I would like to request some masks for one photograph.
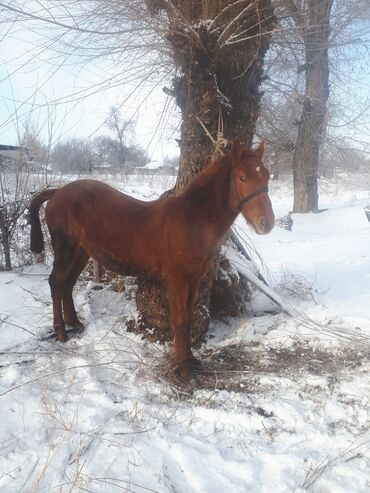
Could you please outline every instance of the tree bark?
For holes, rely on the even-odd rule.
[[[330,28],[330,13],[333,0],[308,0],[308,24],[303,31],[305,50],[306,85],[301,118],[299,123],[298,134],[293,157],[293,169],[294,197],[293,212],[300,212],[304,213],[318,210],[318,182],[319,156],[320,146],[326,131],[327,101],[329,93],[328,43]]]
[[[5,217],[4,213],[0,210],[0,226],[1,240],[5,263],[5,270],[9,271],[13,270],[12,269],[10,250],[10,242],[9,233],[6,226]]]
[[[7,271],[11,271],[12,269],[11,259],[10,250],[10,245],[9,241],[7,237],[6,237],[4,238],[3,239],[3,247],[5,263],[5,270]]]

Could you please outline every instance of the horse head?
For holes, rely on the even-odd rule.
[[[264,151],[264,143],[262,142],[256,150],[247,149],[238,141],[234,141],[230,154],[231,159],[230,192],[230,198],[233,209],[242,213],[248,224],[252,226],[257,234],[267,234],[272,230],[275,220],[274,214],[268,192],[269,171],[263,164],[262,159]]]

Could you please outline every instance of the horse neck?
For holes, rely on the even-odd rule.
[[[237,216],[230,203],[230,188],[231,164],[225,156],[219,161],[211,163],[191,184],[185,191],[183,195],[196,209],[196,220],[217,226],[217,234],[221,237],[225,234]]]

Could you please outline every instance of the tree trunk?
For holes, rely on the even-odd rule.
[[[10,249],[10,241],[9,234],[7,229],[6,224],[4,213],[0,210],[0,230],[2,247],[4,255],[5,263],[5,270],[10,271],[12,270],[11,260]]]
[[[223,124],[223,138],[231,141],[236,138],[243,142],[248,146],[252,145],[256,121],[259,114],[260,94],[258,90],[261,80],[263,59],[269,45],[270,33],[274,24],[274,18],[270,0],[247,1],[235,8],[232,1],[219,0],[193,1],[178,1],[174,3],[177,12],[167,11],[170,27],[167,37],[172,49],[174,61],[180,75],[173,80],[173,91],[182,116],[180,147],[181,152],[179,172],[174,193],[180,193],[207,164],[211,160],[214,149],[210,136],[216,140],[221,120]],[[153,282],[142,278],[139,282],[139,292],[138,303],[144,325],[155,326],[157,312],[161,314],[159,328],[160,332],[170,335],[170,328],[168,318],[168,308],[156,307],[157,301],[161,303],[167,299],[162,293],[163,287],[160,283],[153,289]],[[210,319],[211,292],[218,268],[219,259],[215,259],[215,264],[204,280],[199,290],[194,316],[192,335],[193,341],[203,340],[207,331]],[[239,33],[246,32],[246,39],[235,45],[230,45],[228,40]],[[245,11],[245,15],[239,15]]]
[[[327,101],[329,94],[328,42],[330,27],[329,28],[330,13],[333,0],[308,0],[309,15],[308,24],[304,31],[306,84],[303,108],[298,130],[298,134],[293,157],[293,169],[294,197],[293,212],[313,212],[318,210],[318,182],[319,156],[320,146],[326,130]]]
[[[7,271],[11,271],[12,269],[11,259],[10,252],[10,245],[9,241],[7,237],[6,237],[4,238],[3,239],[3,247],[5,262],[5,270]]]

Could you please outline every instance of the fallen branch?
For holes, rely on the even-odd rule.
[[[290,316],[294,316],[295,315],[293,311],[277,293],[267,285],[266,281],[262,281],[259,277],[250,270],[247,265],[245,265],[240,262],[235,262],[235,259],[229,259],[239,273],[242,275],[253,285],[267,297],[277,305],[282,311]]]
[[[312,319],[301,311],[290,305],[272,289],[261,281],[252,271],[249,265],[251,262],[247,260],[243,261],[237,258],[228,256],[229,260],[238,272],[242,275],[253,285],[280,308],[282,312],[294,318],[297,325],[325,335],[335,339],[341,339],[356,345],[362,349],[370,347],[370,337],[366,334],[360,333],[355,329],[327,324],[323,324]]]

